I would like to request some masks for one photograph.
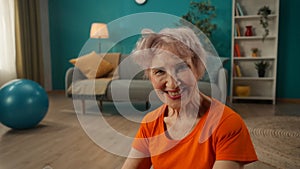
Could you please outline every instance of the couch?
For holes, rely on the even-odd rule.
[[[82,112],[85,113],[85,100],[97,100],[101,111],[103,106],[102,101],[125,102],[144,102],[146,106],[146,109],[148,109],[150,102],[158,100],[150,81],[144,77],[143,70],[127,55],[121,54],[118,62],[118,66],[114,73],[112,78],[103,77],[99,78],[88,78],[76,65],[68,69],[65,75],[65,93],[67,97],[75,99],[81,100],[82,104]],[[203,78],[198,81],[198,87],[205,95],[211,96],[221,101],[226,100],[227,90],[227,70],[222,65],[229,59],[221,57],[219,59],[216,57],[211,57],[207,61],[208,64],[207,69],[210,75],[206,72]],[[106,85],[105,91],[100,94],[98,90],[102,84]],[[217,62],[223,64],[216,64]]]

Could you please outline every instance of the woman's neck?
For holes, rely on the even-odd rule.
[[[165,117],[187,118],[194,118],[201,117],[209,108],[211,104],[211,98],[199,92],[199,94],[197,95],[187,104],[178,108],[173,108],[169,106],[168,105],[168,110],[165,115]]]
[[[179,110],[168,107],[168,109],[165,115],[164,120],[164,121],[168,135],[171,139],[181,139],[191,132],[199,121],[201,117],[209,108],[211,103],[211,99],[208,97],[200,93],[198,102],[194,101]]]

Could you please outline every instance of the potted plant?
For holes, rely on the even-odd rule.
[[[257,15],[258,15],[262,16],[260,18],[260,23],[264,29],[265,31],[265,35],[264,33],[262,41],[263,39],[263,42],[268,35],[269,35],[269,31],[268,26],[269,26],[268,21],[269,18],[268,17],[271,13],[271,11],[269,7],[268,6],[265,6],[261,7],[258,11]]]
[[[258,72],[258,76],[260,77],[264,77],[265,75],[266,70],[269,66],[270,64],[268,62],[264,61],[259,61],[261,62],[256,62],[255,64],[255,68],[256,68]]]
[[[258,48],[253,48],[251,49],[252,53],[252,57],[257,57],[258,55]]]

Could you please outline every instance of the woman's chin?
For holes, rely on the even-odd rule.
[[[173,109],[181,110],[179,109],[186,104],[188,103],[186,103],[188,100],[188,98],[184,95],[173,97],[175,96],[170,96],[167,94],[165,94],[162,96],[163,100],[162,101],[166,104]]]

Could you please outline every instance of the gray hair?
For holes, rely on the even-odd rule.
[[[202,77],[205,71],[206,53],[199,39],[192,29],[185,27],[178,28],[166,28],[162,30],[158,33],[153,32],[152,30],[146,29],[142,30],[142,36],[137,43],[135,48],[131,54],[136,63],[143,67],[144,69],[148,69],[151,65],[152,56],[157,54],[158,50],[162,49],[162,47],[167,47],[175,52],[180,55],[179,57],[191,56],[194,65],[197,69],[197,73]]]

